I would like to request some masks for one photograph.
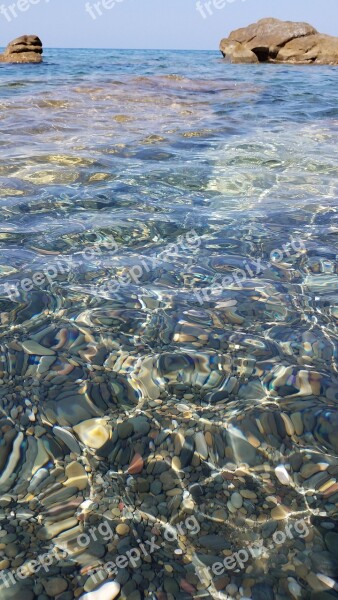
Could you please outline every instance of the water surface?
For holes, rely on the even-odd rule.
[[[337,597],[338,556],[337,317],[338,70],[334,67],[295,67],[279,65],[230,66],[214,52],[47,50],[43,65],[0,65],[0,315],[1,355],[0,378],[0,499],[2,577],[54,548],[54,565],[2,590],[4,599],[58,597],[69,600],[92,590],[106,580],[119,582],[121,599],[243,598],[255,600],[296,599],[327,600]],[[138,561],[108,573],[105,565],[155,536],[158,548]],[[79,548],[79,535],[109,522],[110,542],[102,532],[84,548]],[[55,578],[59,587],[45,590],[45,581]],[[67,554],[57,560],[56,550],[66,546]],[[176,528],[171,542],[169,525]]]

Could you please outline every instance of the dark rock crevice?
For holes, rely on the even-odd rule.
[[[259,62],[268,62],[271,57],[270,58],[269,48],[267,47],[255,47],[251,49],[253,50],[252,51],[257,57]]]

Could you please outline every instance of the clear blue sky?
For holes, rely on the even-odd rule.
[[[210,0],[213,14],[204,19],[196,8],[196,0],[116,0],[112,7],[114,0],[89,0],[95,19],[85,10],[86,0],[0,0],[0,6],[6,7],[7,16],[0,12],[0,46],[4,46],[12,39],[25,33],[36,33],[41,37],[46,47],[146,48],[185,49],[216,49],[221,38],[226,36],[232,29],[245,25],[264,17],[271,16],[287,20],[302,20],[312,23],[320,32],[338,35],[338,0],[247,0],[228,0],[222,9],[213,7],[222,0]],[[101,8],[100,17],[93,5],[98,2],[110,5],[110,9]],[[8,5],[12,5],[16,17],[12,16],[8,9]],[[20,3],[26,10],[19,10]],[[208,0],[200,0],[202,5]]]

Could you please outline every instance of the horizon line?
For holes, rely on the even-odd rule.
[[[131,47],[129,48],[107,47],[82,46],[78,47],[56,46],[47,46],[43,45],[43,50],[102,50],[131,51],[129,50],[138,51],[156,51],[163,52],[167,51],[180,52],[192,51],[193,52],[219,52],[219,48],[206,48],[202,49],[190,48],[135,48]],[[6,48],[8,46],[0,46],[1,50]]]
[[[132,50],[139,51],[165,51],[184,52],[188,51],[199,52],[219,52],[219,50],[214,48],[207,49],[185,48],[129,48],[107,47],[98,47],[88,46],[78,47],[56,46],[43,46],[44,49],[48,50],[56,50],[60,49],[69,50],[88,50],[86,49],[95,50],[116,50],[121,51],[125,50],[128,51]]]

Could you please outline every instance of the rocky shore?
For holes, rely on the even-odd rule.
[[[273,18],[266,18],[248,26],[234,31],[228,37],[221,40],[220,45],[220,51],[229,63],[249,63],[256,64],[260,62],[274,62],[298,64],[338,65],[338,37],[321,34],[313,27],[307,23],[283,21]]]
[[[43,50],[42,43],[39,37],[32,35],[25,35],[17,38],[8,44],[3,54],[0,55],[0,63],[41,63]]]

